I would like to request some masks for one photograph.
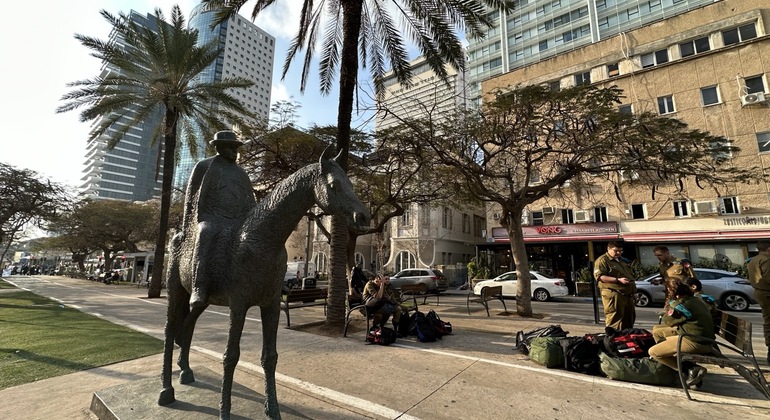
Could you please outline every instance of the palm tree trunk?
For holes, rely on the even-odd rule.
[[[362,0],[342,0],[341,4],[343,12],[343,36],[340,72],[340,88],[337,124],[338,129],[337,138],[337,152],[342,152],[338,161],[343,170],[348,171],[348,157],[354,96],[358,69],[358,40],[361,26]],[[347,268],[347,247],[348,231],[345,220],[333,215],[331,225],[331,241],[330,245],[331,275],[329,283],[329,304],[326,321],[327,327],[344,326],[345,300],[345,294],[348,289],[346,276]]]
[[[161,202],[158,235],[156,242],[152,274],[152,280],[148,289],[148,298],[157,298],[161,296],[161,288],[164,269],[164,263],[168,229],[169,214],[171,205],[172,184],[174,169],[174,159],[177,135],[177,117],[174,111],[167,108],[165,118],[164,141],[163,178],[161,192]]]

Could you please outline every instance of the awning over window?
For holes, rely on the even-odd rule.
[[[622,234],[622,240],[630,242],[666,242],[699,241],[731,240],[750,239],[770,239],[770,230],[744,230],[742,231],[707,231],[685,232],[665,232],[643,233],[626,233]]]

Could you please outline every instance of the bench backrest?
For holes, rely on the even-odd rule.
[[[482,299],[487,299],[498,295],[502,295],[502,286],[486,286],[481,289],[481,295]]]
[[[405,284],[400,286],[401,294],[410,294],[427,293],[427,286],[422,283],[417,284]]]
[[[294,289],[289,292],[286,296],[286,302],[293,302],[305,299],[314,298],[319,299],[327,297],[327,288],[322,288],[320,289]]]
[[[719,327],[717,334],[731,344],[740,349],[747,354],[753,354],[751,341],[752,335],[752,326],[750,322],[728,313],[719,310],[720,319],[718,323]]]

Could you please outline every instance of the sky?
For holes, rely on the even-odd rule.
[[[0,19],[0,34],[6,64],[0,67],[0,126],[3,130],[0,151],[0,161],[22,169],[34,170],[44,177],[74,187],[79,187],[85,160],[85,148],[91,122],[79,122],[79,109],[58,115],[54,110],[62,104],[60,97],[71,90],[66,83],[97,76],[102,64],[72,36],[77,33],[105,40],[109,37],[110,26],[100,14],[102,8],[114,15],[133,10],[145,14],[160,8],[168,19],[173,5],[179,4],[186,19],[198,0],[86,0],[68,1],[44,0],[33,7],[19,2],[7,3]],[[308,127],[313,124],[336,124],[338,93],[337,87],[326,97],[318,92],[317,60],[311,68],[311,76],[304,94],[300,93],[301,58],[294,61],[285,79],[281,81],[281,73],[289,44],[296,32],[302,1],[279,1],[255,21],[256,25],[276,37],[271,101],[292,100],[301,104],[297,126]],[[371,115],[356,116],[354,109],[353,125],[363,124]],[[254,3],[249,1],[240,13],[249,19]]]

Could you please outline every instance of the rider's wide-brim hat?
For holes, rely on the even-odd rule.
[[[242,141],[238,140],[237,135],[232,131],[226,130],[217,132],[214,139],[210,141],[210,144],[215,146],[218,145],[231,145],[236,147],[241,146],[244,144]]]

